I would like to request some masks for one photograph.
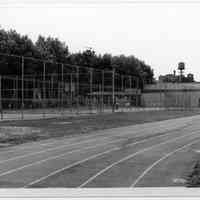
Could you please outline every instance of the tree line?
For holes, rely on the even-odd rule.
[[[111,69],[115,68],[119,73],[124,74],[134,75],[139,77],[146,81],[146,83],[152,83],[154,79],[153,69],[143,61],[140,60],[133,55],[128,56],[120,55],[114,56],[108,53],[103,54],[97,54],[93,49],[89,48],[83,51],[80,51],[75,53],[71,53],[66,43],[50,36],[46,37],[39,35],[37,41],[33,42],[27,35],[22,35],[18,33],[14,30],[9,30],[7,31],[0,27],[0,53],[17,55],[27,57],[34,57],[32,58],[47,60],[51,62],[56,62],[88,67],[99,69]],[[19,74],[19,60],[13,57],[5,56],[0,56],[0,74],[2,75]],[[41,68],[37,62],[32,61],[26,63],[26,70],[28,73],[35,74],[40,71]]]

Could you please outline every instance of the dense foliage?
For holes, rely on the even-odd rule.
[[[56,38],[48,37],[46,38],[40,35],[35,43],[26,35],[21,35],[14,30],[7,31],[3,29],[0,29],[0,53],[13,54],[21,56],[30,57],[47,60],[53,62],[59,62],[68,63],[73,65],[77,65],[90,67],[100,69],[112,69],[114,66],[118,72],[126,74],[130,74],[142,77],[146,80],[147,83],[152,83],[153,79],[153,71],[150,66],[141,61],[132,55],[130,56],[121,55],[117,56],[113,56],[110,54],[98,55],[90,48],[82,52],[74,53],[70,53],[67,45],[63,42]],[[6,56],[0,56],[0,74],[19,74],[20,72],[19,68],[18,68],[20,60],[14,57]],[[37,62],[32,61],[27,63],[26,64],[26,71],[32,73],[36,73],[40,68]]]

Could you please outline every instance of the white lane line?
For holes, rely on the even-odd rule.
[[[130,187],[135,187],[142,178],[154,167],[161,162],[171,156],[177,152],[182,150],[183,149],[196,143],[200,141],[200,140],[196,140],[183,146],[167,154],[155,162],[146,169],[136,180],[132,183]]]
[[[110,153],[111,152],[115,149],[116,149],[116,150],[120,148],[114,148],[114,149],[113,149],[99,153],[100,154],[96,154],[85,159],[80,161],[78,161],[69,165],[68,166],[61,169],[59,169],[53,172],[46,176],[36,180],[24,186],[25,188],[33,185],[44,180],[49,177],[61,172],[62,171],[63,171],[70,168],[82,163],[95,158],[104,154]]]
[[[118,141],[114,141],[102,144],[100,144],[84,148],[70,151],[66,153],[60,154],[55,156],[49,157],[45,159],[34,162],[31,163],[20,167],[16,168],[13,169],[0,174],[0,177],[13,173],[17,171],[19,171],[25,168],[40,164],[50,160],[54,160],[54,159],[62,157],[67,155],[70,154],[77,152],[80,152],[81,151],[90,149],[95,148],[100,146],[104,146],[110,144],[120,142],[126,139],[119,139]]]
[[[75,143],[70,145],[69,144],[60,146],[59,147],[49,148],[48,148],[44,150],[32,153],[25,154],[20,156],[18,156],[4,160],[0,161],[0,164],[15,160],[31,156],[31,155],[35,155],[44,153],[55,150],[62,149],[66,147],[71,147],[76,145],[88,143],[89,142],[103,140],[108,139],[108,137],[103,137],[103,138],[96,140],[98,139],[93,139],[82,142]]]
[[[97,154],[92,156],[77,162],[73,163],[72,164],[57,170],[51,173],[46,176],[40,178],[24,186],[24,187],[28,187],[40,182],[52,176],[61,172],[77,165],[85,162],[107,153],[108,152],[103,152],[99,154]],[[154,145],[148,148],[146,148],[142,150],[128,156],[124,158],[119,161],[114,163],[91,178],[80,186],[80,187],[86,184],[107,170],[115,165],[132,157],[133,157],[138,154],[146,151],[161,145],[168,143],[172,141],[175,141],[182,138],[187,137],[188,137],[188,135],[184,135],[184,136],[174,138],[165,142],[161,143],[157,145]],[[111,149],[109,152],[115,151],[121,149],[119,148],[113,148],[115,149]],[[196,131],[194,134],[190,134],[189,136],[198,134],[197,133]],[[130,144],[126,146],[131,146],[135,144]],[[154,137],[155,138],[150,138],[152,139],[156,138]]]
[[[0,164],[15,160],[28,157],[29,156],[36,155],[48,152],[54,150],[62,149],[62,148],[75,146],[76,145],[83,144],[94,141],[98,141],[96,142],[103,140],[111,138],[110,139],[114,136],[107,136],[105,137],[104,137],[96,139],[96,138],[80,142],[69,145],[68,143],[64,145],[57,147],[52,148],[48,148],[44,150],[36,152],[25,154],[18,156],[13,157],[5,160],[1,160],[0,163]],[[133,134],[129,133],[123,135],[123,133],[121,133],[118,135],[115,136],[128,136]],[[160,130],[159,129],[154,133],[159,133]],[[164,132],[168,130],[169,129],[164,129],[163,133]],[[137,134],[139,133],[138,131]],[[144,131],[143,129],[142,131]]]
[[[136,156],[139,154],[143,153],[144,152],[160,146],[168,143],[171,142],[181,139],[185,137],[188,137],[188,135],[183,135],[185,136],[177,137],[174,139],[168,140],[165,142],[159,143],[161,144],[154,145],[150,147],[144,149],[136,152],[133,154],[127,156],[113,163],[97,173],[91,177],[86,181],[79,186],[79,188],[83,187],[95,179],[99,176],[101,175],[113,167],[119,164]],[[194,135],[196,134],[192,134],[189,136]]]
[[[105,145],[119,142],[123,141],[128,139],[129,138],[127,138],[121,139],[113,141],[106,143],[96,145],[80,149],[70,151],[70,152],[65,153],[56,155],[56,156],[49,157],[45,159],[34,162],[31,163],[17,168],[15,168],[0,174],[0,177],[3,176],[13,173],[17,171],[19,171],[25,168],[40,164],[45,162],[51,160],[65,156],[72,153],[77,152],[84,150],[95,148],[99,146],[105,146]],[[171,135],[173,133],[167,133],[169,134],[155,136],[150,138],[145,139],[132,143],[131,143],[126,146],[133,146],[137,144],[138,144],[154,139],[158,137],[163,137],[167,135]],[[114,151],[122,149],[120,148],[122,147],[117,147],[110,150]],[[105,152],[101,153],[104,154],[104,153]],[[197,132],[192,132],[195,133]]]

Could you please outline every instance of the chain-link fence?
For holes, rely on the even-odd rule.
[[[131,75],[123,74],[118,73],[115,69],[111,70],[101,69],[90,68],[83,66],[77,66],[68,64],[51,62],[49,61],[19,56],[0,54],[0,64],[1,68],[0,83],[0,101],[1,119],[8,119],[12,118],[17,119],[23,119],[45,117],[43,118],[91,113],[112,112],[120,111],[140,106],[140,99],[139,78]]]

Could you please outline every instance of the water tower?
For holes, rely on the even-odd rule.
[[[185,63],[183,62],[179,62],[178,65],[178,69],[180,72],[180,80],[179,78],[180,82],[182,82],[183,72],[185,69]]]

